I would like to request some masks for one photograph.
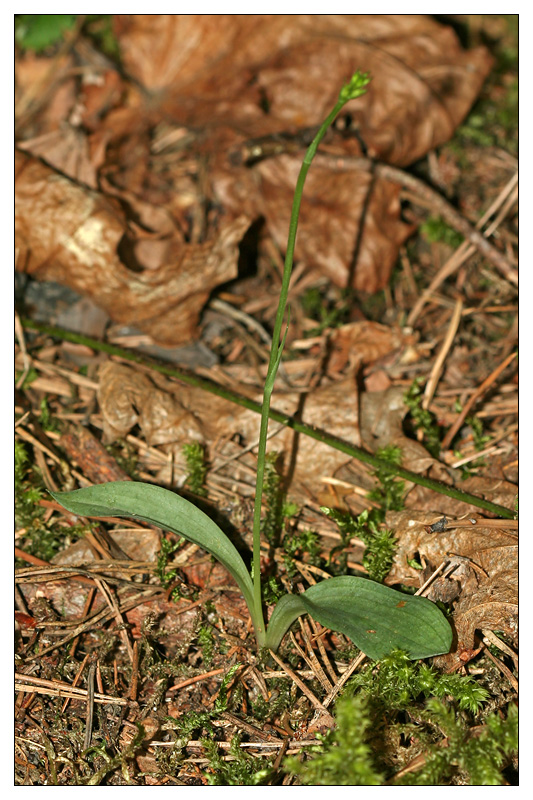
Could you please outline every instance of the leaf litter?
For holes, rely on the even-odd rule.
[[[474,408],[494,444],[489,462],[476,460],[473,429],[466,421],[450,451],[429,454],[422,429],[415,430],[404,397],[416,375],[426,380],[448,324],[450,298],[461,292],[475,316],[464,316],[430,409],[442,431],[451,425],[470,395],[514,346],[512,318],[485,308],[515,306],[515,289],[476,254],[477,278],[468,265],[427,300],[414,328],[404,326],[409,313],[423,288],[453,253],[447,243],[404,244],[418,228],[424,203],[401,185],[368,172],[373,160],[405,169],[426,156],[430,181],[452,194],[462,173],[460,158],[446,145],[474,102],[494,62],[485,46],[462,49],[452,29],[427,17],[375,15],[242,16],[116,15],[112,23],[121,48],[122,73],[82,34],[56,63],[28,52],[17,54],[17,270],[34,280],[59,283],[85,297],[109,315],[108,338],[121,328],[160,350],[201,340],[219,363],[198,373],[258,400],[268,353],[247,322],[258,315],[264,332],[270,329],[292,195],[302,153],[347,75],[362,65],[374,75],[372,91],[350,105],[327,137],[306,184],[298,237],[289,349],[274,397],[275,408],[375,453],[387,444],[400,447],[403,466],[513,508],[516,496],[515,365],[510,366]],[[18,574],[23,603],[39,629],[21,628],[22,653],[37,645],[41,678],[73,680],[55,661],[60,645],[40,605],[78,621],[77,637],[61,629],[63,645],[81,654],[100,650],[100,676],[111,695],[127,692],[120,671],[139,681],[139,703],[177,716],[208,707],[221,679],[209,676],[209,637],[224,643],[232,657],[248,665],[237,682],[244,722],[258,696],[273,697],[242,644],[250,630],[246,610],[224,571],[198,550],[180,549],[161,561],[162,548],[177,545],[173,538],[139,525],[90,528],[75,542],[77,520],[63,516],[41,495],[45,521],[64,530],[66,549],[49,560],[59,572],[49,573],[30,547],[27,529],[16,533],[29,562]],[[148,365],[132,367],[85,344],[57,344],[27,331],[18,339],[17,370],[26,370],[22,347],[28,347],[35,374],[17,397],[18,420],[49,489],[104,482],[120,474],[187,491],[189,465],[182,446],[195,440],[206,448],[208,502],[211,513],[225,516],[244,551],[249,544],[258,418],[254,412],[157,374]],[[408,483],[404,511],[388,511],[384,522],[394,533],[397,549],[386,583],[417,588],[443,561],[451,571],[429,585],[430,598],[449,603],[457,639],[451,654],[433,660],[440,670],[463,672],[483,662],[482,631],[494,631],[516,648],[516,542],[514,529],[485,527],[475,508]],[[285,581],[283,544],[313,524],[319,535],[319,558],[302,549],[300,579],[312,584],[338,563],[361,575],[362,540],[342,540],[345,562],[327,556],[340,542],[337,526],[317,513],[322,504],[358,513],[375,506],[366,494],[376,483],[371,470],[343,453],[282,426],[275,427],[268,446],[300,511],[284,522],[280,541],[264,549],[264,571]],[[464,149],[462,159],[491,163],[491,178],[480,168],[474,190],[459,200],[479,212],[498,195],[516,166],[501,150]],[[155,781],[205,783],[205,752],[190,743],[178,772],[145,740]],[[326,668],[342,675],[342,641],[330,633],[318,653]],[[509,256],[514,247],[514,206],[509,203],[498,225]],[[310,287],[318,287],[321,305],[339,313],[320,325],[320,310],[302,302]],[[459,450],[473,453],[470,475],[452,465]],[[217,294],[242,316],[229,317],[209,300]],[[88,769],[73,761],[63,770],[63,782]],[[43,425],[43,397],[61,431]],[[27,694],[18,700],[20,719],[32,718]],[[176,675],[196,679],[175,696]],[[444,532],[427,532],[444,513],[449,525]],[[269,722],[272,737],[279,737],[282,715]],[[86,712],[82,702],[70,701],[81,721]],[[80,366],[91,375],[86,387],[80,384]],[[475,514],[476,525],[452,528]],[[141,648],[141,662],[132,661],[133,645]],[[134,704],[125,720],[139,720]],[[309,716],[300,731],[314,730]],[[143,782],[130,771],[127,782]]]

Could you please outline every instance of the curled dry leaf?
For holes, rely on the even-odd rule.
[[[413,227],[400,220],[400,186],[381,180],[374,181],[370,175],[334,169],[329,165],[319,164],[313,165],[306,182],[305,199],[301,207],[298,234],[298,258],[315,267],[335,284],[342,287],[350,285],[371,294],[386,286],[400,246],[413,231]],[[262,162],[255,170],[260,177],[261,205],[271,233],[282,249],[287,231],[287,213],[301,164],[301,156],[285,155]],[[227,202],[231,205],[231,198],[226,195]]]
[[[147,376],[126,366],[107,361],[99,370],[98,398],[104,422],[104,442],[109,443],[127,434],[134,426],[138,424],[149,445],[166,444],[178,441],[204,441],[199,420],[179,399],[162,390],[156,388]]]
[[[34,277],[57,281],[94,300],[117,322],[136,325],[164,344],[178,344],[193,338],[200,312],[212,288],[237,276],[238,245],[250,221],[242,216],[222,226],[216,239],[199,244],[186,244],[178,236],[165,240],[157,268],[143,269],[142,260],[146,248],[135,251],[136,240],[130,237],[126,220],[116,201],[78,185],[31,156],[18,152],[16,160],[16,243],[18,250],[18,268]]]
[[[344,136],[334,136],[329,150],[341,158],[339,167],[314,165],[308,179],[299,230],[298,256],[339,284],[373,293],[386,285],[399,248],[412,229],[400,221],[399,187],[342,165],[342,155],[362,155],[361,140],[368,156],[399,165],[409,165],[449,138],[466,114],[491,66],[491,58],[484,48],[463,52],[452,30],[420,15],[280,15],[154,16],[148,21],[133,14],[120,20],[120,37],[128,70],[148,88],[167,91],[163,106],[187,126],[207,126],[203,148],[211,160],[210,176],[216,196],[237,214],[245,207],[263,215],[280,248],[285,248],[288,212],[306,138],[337,100],[338,88],[356,68],[363,68],[375,76],[369,93],[346,106]],[[299,142],[298,156],[282,154],[242,169],[227,155],[246,147],[246,142],[270,136]],[[151,42],[166,42],[154,60]],[[233,144],[228,129],[234,129]]]
[[[397,353],[398,355],[414,341],[414,337],[404,333],[401,328],[388,326],[366,320],[346,324],[332,330],[328,338],[329,349],[328,372],[335,374],[341,372],[348,363],[351,368],[355,368],[360,364],[370,365],[379,360]]]
[[[443,666],[453,668],[461,664],[461,654],[475,649],[475,631],[485,628],[502,631],[516,641],[517,635],[518,593],[517,589],[518,571],[518,548],[516,532],[503,528],[483,527],[483,521],[478,519],[475,525],[453,528],[453,520],[448,520],[448,528],[442,532],[428,532],[427,528],[436,521],[435,515],[412,511],[388,512],[385,524],[394,532],[398,546],[393,565],[386,582],[391,585],[401,583],[410,586],[420,586],[420,571],[408,565],[410,560],[424,560],[437,568],[443,561],[456,563],[457,567],[450,576],[450,581],[457,581],[460,586],[459,596],[453,607],[453,620],[457,636],[457,646],[451,654],[440,658]]]

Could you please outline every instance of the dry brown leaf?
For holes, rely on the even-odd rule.
[[[134,323],[162,344],[179,344],[194,336],[199,310],[213,287],[235,275],[235,235],[231,257],[215,256],[226,268],[205,267],[206,251],[184,244],[180,227],[191,237],[191,221],[205,216],[203,178],[190,179],[207,168],[207,197],[233,217],[263,218],[279,247],[284,250],[294,186],[305,143],[337,98],[339,88],[354,70],[364,68],[374,76],[369,93],[347,105],[342,129],[331,132],[323,150],[330,153],[312,167],[307,184],[297,245],[297,257],[338,284],[373,293],[387,284],[399,247],[412,230],[400,218],[399,187],[356,170],[342,156],[361,155],[360,139],[370,157],[400,165],[410,164],[450,137],[471,106],[492,63],[484,47],[463,52],[452,30],[420,15],[116,15],[114,19],[127,72],[151,92],[149,100],[134,88],[127,89],[107,71],[101,86],[82,85],[75,112],[68,109],[70,126],[85,124],[92,132],[89,137],[68,125],[60,130],[40,120],[22,140],[20,146],[43,157],[67,175],[95,187],[97,178],[106,193],[117,197],[146,228],[129,242],[121,239],[132,222],[117,210],[118,226],[98,237],[110,275],[94,275],[95,252],[83,266],[70,257],[57,267],[59,253],[51,224],[44,225],[39,203],[24,190],[20,199],[23,230],[19,238],[21,249],[44,250],[34,238],[42,235],[55,252],[33,266],[32,274],[41,279],[57,280],[99,300],[114,320]],[[80,197],[55,175],[55,193],[42,177],[36,182],[47,201],[47,214],[63,226],[67,207],[90,206],[87,193]],[[292,137],[294,154],[282,153],[250,165],[243,163],[242,152],[251,139]],[[155,133],[163,121],[177,143],[177,156],[170,170],[163,154],[158,162]],[[129,247],[135,263],[124,264],[126,246],[117,257],[117,239]],[[180,293],[172,281],[178,271],[187,291]],[[155,285],[165,288],[165,302],[155,298]],[[169,319],[169,307],[181,309],[178,321]],[[95,212],[91,207],[87,219],[90,226]],[[140,271],[126,277],[129,266]],[[139,304],[138,314],[132,307],[135,298]],[[156,272],[147,277],[142,268]]]
[[[25,151],[44,160],[48,165],[92,189],[96,189],[98,185],[96,167],[91,158],[88,138],[81,130],[69,125],[51,131],[40,136],[19,143],[20,149]]]
[[[344,325],[332,330],[328,338],[330,353],[328,364],[328,371],[334,374],[339,373],[344,369],[346,365],[355,366],[360,364],[369,365],[394,353],[399,353],[411,343],[411,337],[398,328],[386,326],[376,322],[365,320]]]
[[[104,422],[104,442],[109,443],[126,435],[137,423],[149,445],[166,444],[176,442],[203,441],[200,420],[176,398],[165,392],[156,388],[147,376],[126,366],[107,361],[99,370],[98,398]]]
[[[161,105],[184,125],[207,128],[203,151],[211,154],[210,178],[217,198],[237,214],[245,207],[265,216],[269,230],[282,250],[285,246],[288,214],[301,157],[284,155],[260,163],[250,169],[241,169],[222,155],[238,151],[240,141],[287,131],[294,134],[318,124],[336,100],[339,88],[355,69],[363,68],[375,76],[370,93],[346,106],[346,113],[370,156],[399,165],[409,164],[449,138],[470,107],[490,67],[491,58],[483,48],[463,52],[452,30],[442,26],[425,16],[408,15],[259,15],[143,16],[120,18],[119,32],[127,67],[147,88],[167,91]],[[411,231],[401,220],[397,186],[380,180],[373,182],[367,173],[329,169],[315,165],[308,179],[300,226],[297,255],[341,286],[352,285],[359,290],[374,292],[386,285],[400,245]],[[356,136],[334,142],[337,154],[362,154]],[[154,59],[151,42],[165,43]],[[229,126],[240,134],[231,141]]]
[[[132,480],[129,476],[118,464],[96,437],[86,428],[80,425],[72,427],[62,434],[59,440],[59,444],[66,452],[70,460],[80,467],[85,477],[93,483],[105,483],[111,481],[117,481]]]
[[[135,253],[135,240],[128,239],[128,227],[122,211],[115,202],[96,192],[83,188],[31,156],[17,151],[16,164],[16,245],[18,249],[18,269],[36,277],[62,283],[94,300],[117,322],[136,325],[164,344],[175,345],[194,337],[200,312],[212,288],[237,276],[238,244],[250,221],[241,217],[221,226],[216,239],[197,245],[184,243],[181,237],[168,238],[164,243],[164,253],[159,248],[157,268],[142,269],[142,259],[151,257],[144,241]]]
[[[518,594],[517,589],[518,545],[515,531],[483,526],[482,520],[468,527],[453,527],[453,520],[448,519],[448,528],[442,532],[432,532],[427,528],[438,520],[434,515],[411,510],[387,513],[386,524],[394,532],[398,546],[393,565],[386,582],[391,585],[399,583],[418,587],[420,583],[420,572],[409,565],[409,559],[424,560],[436,568],[444,561],[457,561],[458,567],[450,576],[450,581],[458,581],[460,588],[459,597],[453,608],[453,619],[457,640],[452,653],[441,658],[442,665],[449,669],[459,666],[475,647],[475,631],[485,628],[502,631],[517,641],[517,614]]]
[[[98,396],[104,424],[104,441],[109,442],[125,435],[137,424],[149,443],[167,445],[172,449],[176,478],[180,478],[180,468],[185,466],[182,445],[191,441],[200,441],[209,445],[237,434],[246,445],[256,442],[259,434],[259,417],[256,413],[196,388],[168,382],[165,389],[157,388],[148,377],[129,366],[108,362],[100,368]],[[331,477],[350,460],[349,456],[306,436],[295,435],[289,428],[282,427],[268,442],[268,451],[278,453],[283,457],[285,468],[291,475],[289,495],[299,502],[318,498],[324,491],[323,477]],[[290,415],[298,412],[305,423],[327,431],[355,444],[359,443],[357,389],[355,380],[350,378],[325,387],[321,387],[304,397],[296,393],[277,394],[274,405],[276,409]],[[164,483],[170,480],[170,467],[164,466],[158,479]],[[217,466],[217,460],[210,454],[213,467]]]
[[[318,162],[310,172],[305,185],[305,199],[301,207],[299,224],[297,257],[316,268],[339,287],[351,286],[371,294],[386,286],[400,246],[413,231],[413,227],[400,220],[400,186],[381,180],[373,180],[369,174],[337,171]],[[263,213],[268,223],[269,230],[282,250],[285,246],[288,214],[302,160],[301,156],[284,155],[274,159],[265,160],[254,169],[260,176],[260,187]],[[350,274],[356,262],[355,276]]]

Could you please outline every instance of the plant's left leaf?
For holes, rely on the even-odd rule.
[[[141,482],[126,481],[108,483],[64,493],[49,492],[54,499],[70,512],[82,516],[94,517],[111,516],[136,518],[173,532],[196,544],[211,554],[231,573],[242,592],[252,614],[254,608],[253,587],[250,575],[242,558],[228,537],[210,517],[186,499],[164,488]]]
[[[411,659],[420,659],[449,652],[452,641],[452,630],[447,620],[435,604],[423,598],[404,594],[368,579],[349,576],[342,576],[323,581],[299,595],[287,595],[282,597],[274,610],[267,632],[267,646],[274,650],[278,647],[286,631],[298,616],[308,613],[324,626],[347,635],[366,655],[375,660],[381,658],[397,648],[406,651]]]

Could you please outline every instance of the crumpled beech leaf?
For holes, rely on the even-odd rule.
[[[367,579],[348,576],[335,577],[311,587],[304,594],[283,596],[274,610],[265,636],[256,623],[258,618],[251,578],[242,558],[227,536],[214,521],[189,501],[164,488],[141,482],[124,481],[108,483],[64,493],[50,493],[54,499],[70,512],[85,517],[117,516],[138,519],[173,532],[196,544],[214,556],[231,573],[242,592],[252,617],[259,645],[276,650],[288,629],[298,616],[308,613],[324,626],[343,633],[371,658],[378,659],[397,647],[405,650],[413,660],[449,652],[453,632],[437,606],[425,599],[403,594]]]

